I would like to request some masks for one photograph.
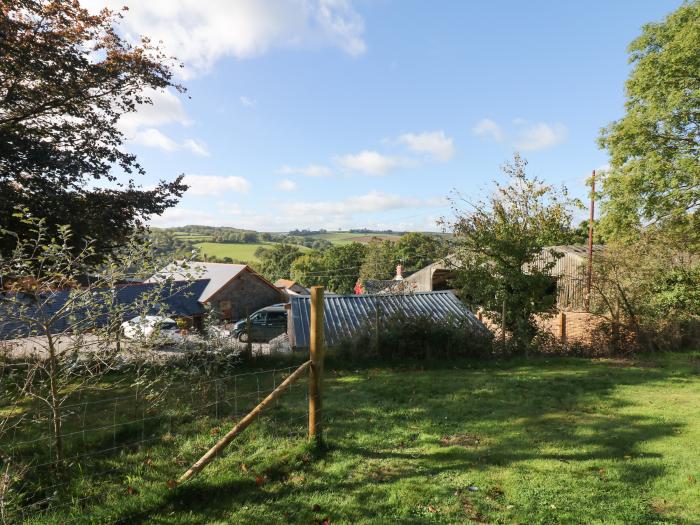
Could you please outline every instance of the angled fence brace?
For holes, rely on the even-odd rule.
[[[197,474],[204,468],[239,434],[249,426],[262,411],[279,397],[287,388],[304,374],[311,365],[312,361],[307,361],[300,366],[251,411],[242,419],[225,435],[178,479],[178,483],[182,483],[188,480]]]

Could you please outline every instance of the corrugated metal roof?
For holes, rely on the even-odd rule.
[[[451,317],[466,319],[475,331],[487,331],[486,327],[449,290],[438,292],[422,292],[404,295],[345,295],[324,297],[324,337],[327,346],[334,346],[364,329],[368,323],[374,322],[376,311],[383,317],[391,316],[400,312],[409,316],[429,316],[436,320],[445,320]],[[291,306],[290,338],[292,346],[299,348],[309,347],[310,303],[310,297],[298,296],[290,298]]]
[[[243,264],[211,263],[205,262],[192,261],[186,263],[180,262],[176,262],[169,265],[161,270],[156,274],[149,278],[146,282],[157,282],[167,279],[172,279],[176,281],[184,281],[194,279],[208,279],[210,282],[199,298],[199,302],[205,302],[211,298],[214,294],[241,272],[247,268],[247,265]]]

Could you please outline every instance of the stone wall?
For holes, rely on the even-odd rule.
[[[257,275],[249,271],[245,270],[215,295],[211,301],[213,307],[224,319],[236,321],[243,318],[261,308],[285,301],[283,293],[268,284]]]

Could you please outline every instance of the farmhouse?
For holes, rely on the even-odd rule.
[[[406,295],[332,295],[324,297],[324,337],[327,346],[334,346],[364,330],[378,319],[386,318],[399,313],[412,317],[428,316],[437,321],[445,321],[451,318],[464,319],[478,332],[486,333],[487,329],[476,316],[461,303],[453,293],[448,291],[418,293]],[[290,313],[288,317],[288,331],[289,341],[292,348],[307,348],[309,344],[310,311],[311,303],[310,297],[298,296],[291,298]]]
[[[203,304],[208,304],[225,320],[238,320],[259,309],[286,300],[284,293],[273,284],[245,264],[232,264],[201,262],[176,262],[164,268],[146,281],[155,282],[165,279],[180,281],[194,278],[199,279],[208,279],[209,283],[199,296],[198,301]]]

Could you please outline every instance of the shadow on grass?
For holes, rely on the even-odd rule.
[[[606,482],[608,474],[597,463],[617,460],[614,483],[625,484],[627,491],[643,491],[652,480],[666,474],[664,465],[624,462],[641,454],[640,444],[668,437],[681,431],[684,422],[652,417],[627,409],[636,403],[616,394],[617,387],[656,384],[697,374],[697,370],[669,367],[612,366],[604,361],[553,359],[522,362],[468,363],[465,371],[454,366],[426,370],[362,368],[353,372],[345,370],[328,371],[324,399],[329,451],[297,469],[308,474],[311,481],[302,486],[286,483],[285,465],[278,466],[282,473],[271,487],[258,485],[254,478],[225,479],[219,474],[215,480],[208,480],[205,473],[194,483],[178,488],[142,509],[121,513],[118,523],[143,523],[156,514],[188,512],[188,523],[204,523],[244,505],[266,503],[280,513],[308,523],[314,513],[294,502],[311,501],[316,494],[328,492],[352,496],[344,505],[344,515],[369,520],[382,513],[391,513],[395,503],[374,498],[369,486],[426,482],[426,477],[453,476],[497,468],[526,469],[526,461],[547,461],[566,469],[574,466],[595,481]],[[455,435],[472,435],[479,439],[476,446],[443,446],[440,441]],[[598,496],[605,503],[616,497],[612,488]],[[438,490],[446,497],[456,489],[448,482]],[[324,468],[339,460],[348,466],[324,472]],[[645,457],[663,459],[662,455],[646,453]],[[375,463],[392,466],[375,468]]]

